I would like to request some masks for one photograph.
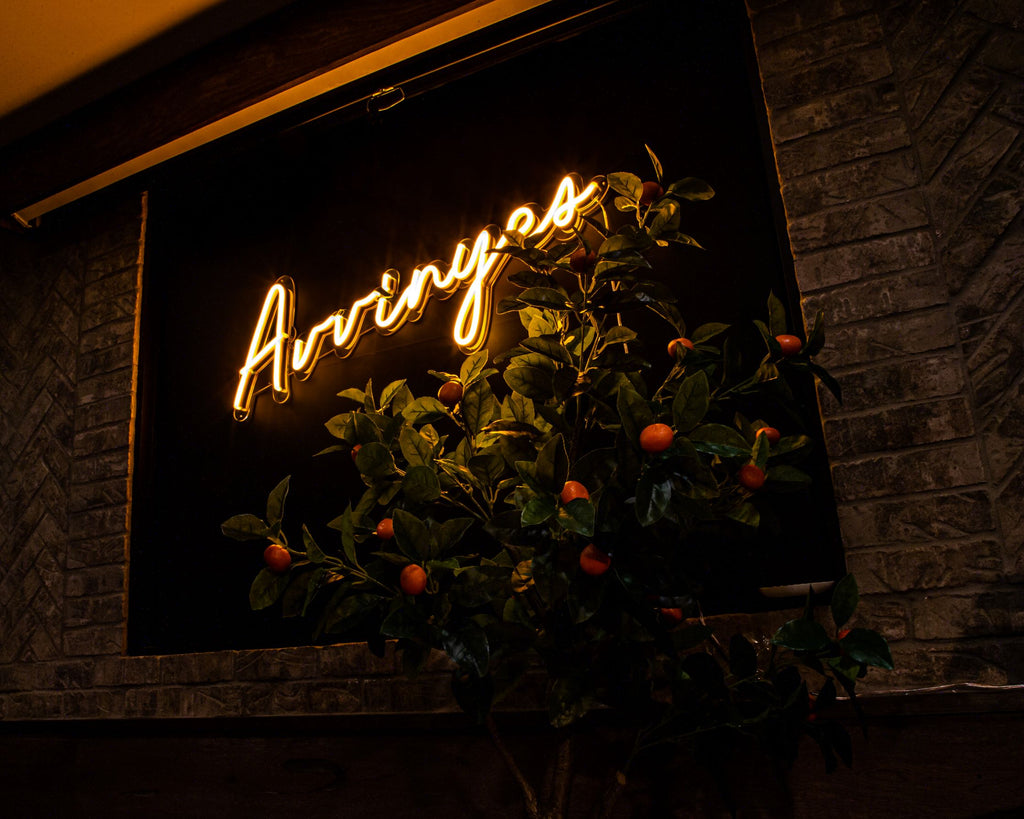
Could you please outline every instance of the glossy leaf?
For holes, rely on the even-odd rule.
[[[820,651],[832,644],[827,633],[821,624],[805,618],[801,618],[788,622],[779,629],[772,638],[773,644],[800,651]]]
[[[836,584],[833,590],[830,606],[835,627],[840,628],[846,624],[855,612],[859,602],[859,591],[857,583],[852,574],[848,574]]]
[[[221,525],[221,530],[223,534],[235,540],[246,541],[266,538],[271,530],[263,520],[252,514],[240,514],[230,518]]]
[[[261,610],[272,606],[283,594],[289,582],[289,577],[287,573],[277,574],[265,568],[259,572],[250,587],[249,598],[250,605],[253,610]]]
[[[674,423],[678,432],[685,434],[694,429],[703,419],[708,410],[710,403],[710,388],[707,376],[703,370],[686,378],[679,387],[672,405]]]
[[[402,490],[408,499],[415,503],[425,503],[433,501],[440,497],[441,489],[437,474],[432,467],[425,466],[414,466],[408,470],[402,481]]]

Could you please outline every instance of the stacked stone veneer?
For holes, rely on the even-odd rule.
[[[847,561],[866,593],[862,619],[887,633],[900,668],[884,682],[891,688],[959,682],[1024,682],[1024,385],[1024,193],[1024,5],[1019,1],[750,0],[750,11],[798,279],[807,316],[823,308],[831,328],[824,358],[845,385],[845,404],[822,400]],[[7,720],[115,717],[219,716],[452,710],[444,667],[406,682],[391,655],[379,660],[359,645],[217,652],[168,656],[125,656],[126,542],[138,287],[145,237],[145,198],[121,195],[65,216],[28,237],[5,236],[0,255],[0,682],[0,717]]]

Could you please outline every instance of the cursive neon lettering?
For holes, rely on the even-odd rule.
[[[432,294],[443,300],[462,289],[466,289],[453,326],[453,339],[462,352],[475,352],[484,346],[491,326],[492,290],[511,256],[493,251],[509,245],[509,239],[492,226],[481,231],[473,242],[463,240],[457,244],[447,271],[432,263],[414,269],[407,284],[401,290],[398,270],[384,271],[377,288],[312,327],[304,340],[294,331],[295,287],[291,278],[282,277],[269,288],[250,342],[247,358],[240,371],[233,407],[236,420],[249,418],[257,393],[270,387],[275,401],[284,402],[290,397],[290,377],[293,373],[302,381],[312,374],[329,338],[334,353],[342,358],[352,353],[364,332],[363,325],[366,316],[373,315],[373,329],[385,336],[398,331],[406,322],[419,320]],[[582,226],[584,216],[598,208],[607,187],[600,177],[583,187],[576,176],[566,176],[560,183],[552,202],[541,218],[529,205],[514,209],[506,223],[505,230],[536,238],[536,247],[546,246],[558,232],[568,233]],[[258,388],[261,374],[270,367],[270,382]]]

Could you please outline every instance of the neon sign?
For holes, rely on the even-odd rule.
[[[289,277],[281,277],[269,288],[251,339],[247,357],[241,369],[233,406],[235,420],[243,421],[251,414],[256,394],[269,387],[278,404],[289,400],[291,374],[303,381],[312,374],[320,358],[332,351],[343,359],[353,351],[362,335],[372,329],[386,336],[399,330],[406,322],[419,320],[432,294],[444,300],[459,290],[466,289],[453,326],[453,340],[465,354],[482,349],[490,329],[492,289],[511,256],[492,252],[510,243],[494,225],[482,230],[473,243],[466,239],[458,243],[447,271],[432,263],[414,269],[408,284],[399,291],[400,279],[397,270],[384,271],[378,287],[312,327],[305,339],[299,337],[294,329],[295,285]],[[600,176],[584,187],[577,176],[563,177],[550,206],[540,217],[530,205],[519,206],[509,216],[505,229],[530,237],[538,237],[537,247],[548,245],[558,232],[570,233],[582,226],[583,217],[598,208],[607,187]],[[260,375],[269,368],[269,383],[259,387]],[[373,326],[363,329],[363,321],[372,314]]]

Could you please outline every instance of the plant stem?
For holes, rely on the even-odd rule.
[[[551,784],[551,790],[550,803],[545,813],[546,819],[560,819],[564,816],[571,782],[572,762],[572,734],[565,734],[559,741]]]
[[[491,739],[512,775],[520,787],[528,815],[532,819],[541,819],[536,793],[525,777],[501,738],[492,715],[488,714],[485,721],[485,725]]]

